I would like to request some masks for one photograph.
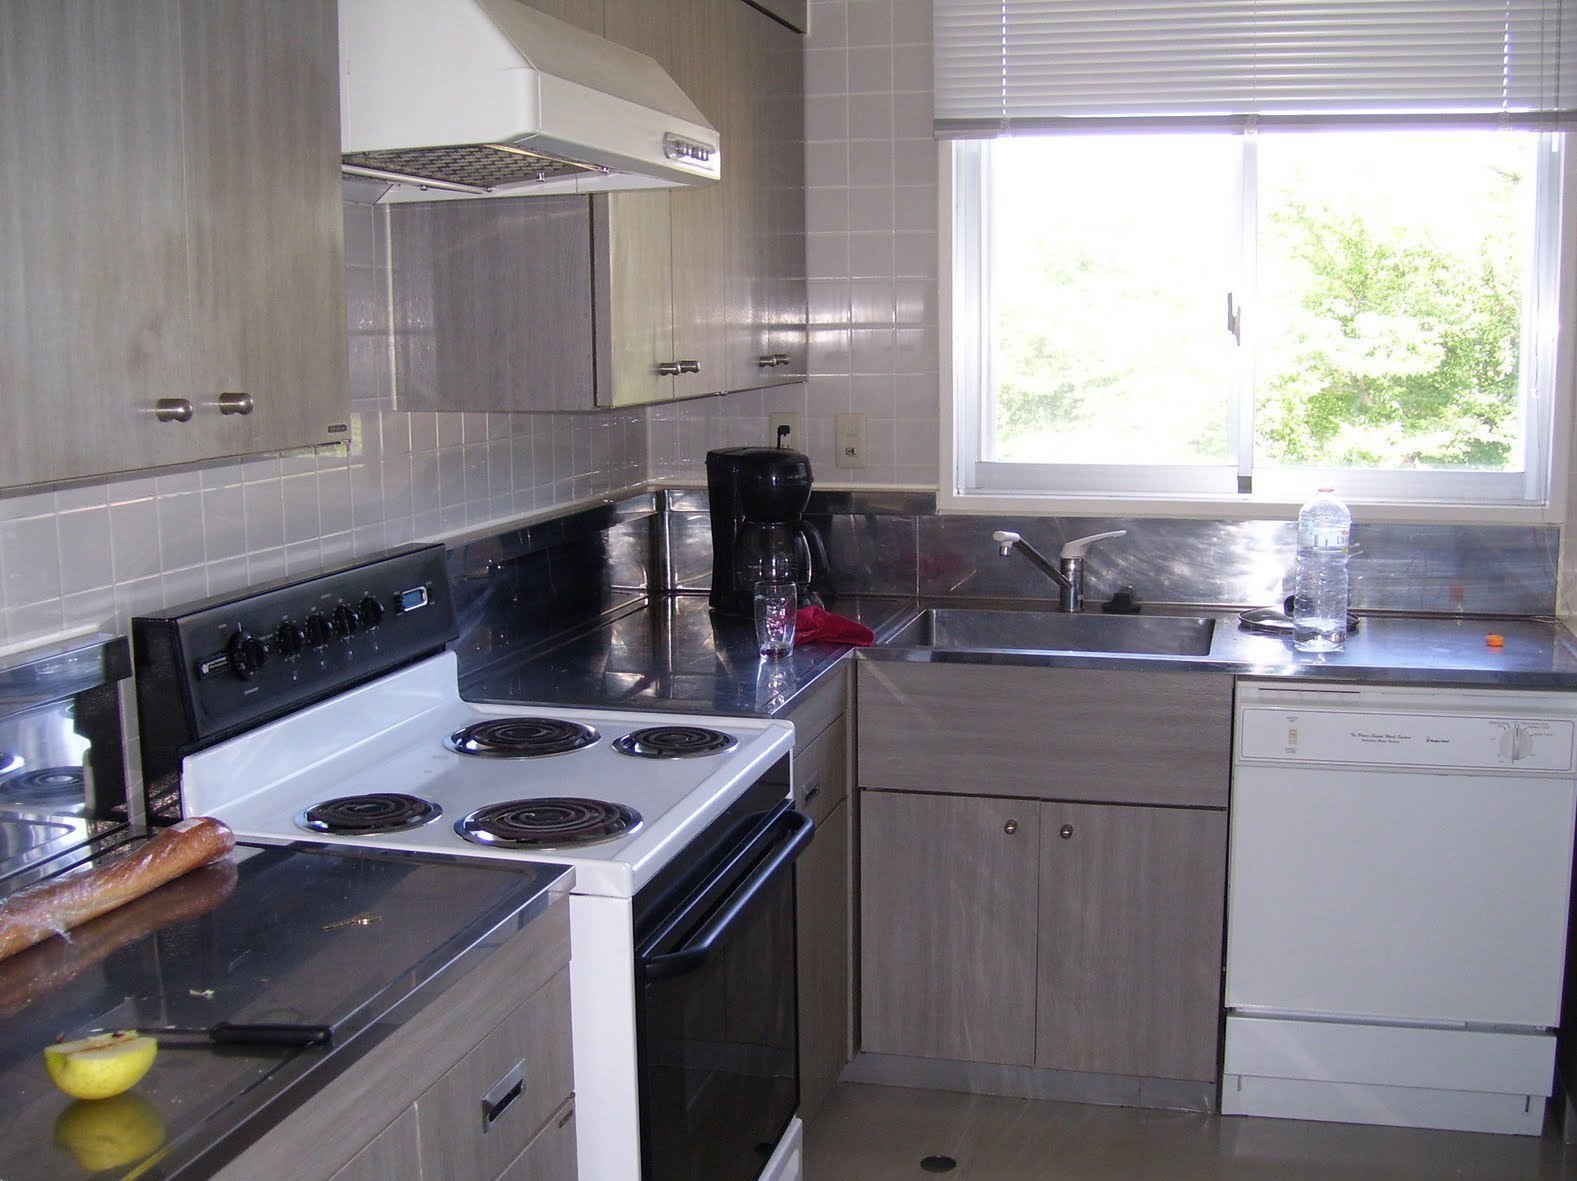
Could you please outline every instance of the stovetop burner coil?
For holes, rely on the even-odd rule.
[[[84,805],[85,774],[81,766],[62,766],[31,769],[10,774],[0,781],[0,801],[17,806],[58,810],[80,809]],[[21,766],[22,760],[17,757],[14,765]]]
[[[577,797],[546,797],[535,799],[505,801],[478,809],[455,823],[454,828],[459,835],[474,843],[503,848],[530,848],[590,844],[629,834],[640,827],[643,819],[638,811],[620,804]]]
[[[593,727],[555,718],[522,716],[479,721],[456,731],[446,741],[446,745],[460,753],[487,757],[518,758],[563,754],[584,748],[598,742],[599,734]]]
[[[644,728],[622,736],[613,743],[614,749],[623,754],[648,758],[670,758],[703,756],[724,753],[738,747],[738,739],[731,734],[708,728],[689,725],[673,724]]]
[[[319,803],[306,809],[296,817],[297,825],[311,832],[347,835],[358,835],[400,831],[420,826],[438,818],[442,813],[441,807],[432,801],[400,793],[371,793],[362,795],[340,797]]]

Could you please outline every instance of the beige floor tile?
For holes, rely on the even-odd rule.
[[[841,1084],[806,1131],[806,1181],[922,1181],[933,1176],[958,1181],[1460,1181],[1577,1181],[1577,1152],[1564,1151],[1556,1138],[1497,1136],[1167,1112],[850,1084]],[[941,1174],[924,1171],[919,1161],[932,1153],[955,1157],[958,1168]]]

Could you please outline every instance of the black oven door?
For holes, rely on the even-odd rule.
[[[636,973],[643,1181],[755,1181],[795,1113],[799,1098],[795,919],[793,862],[814,834],[811,819],[793,810],[780,795],[769,810],[732,818],[728,838],[667,888],[659,905],[643,907],[637,898]]]

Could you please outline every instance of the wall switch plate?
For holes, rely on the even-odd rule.
[[[847,469],[864,469],[867,465],[867,416],[861,412],[835,415],[835,467]]]
[[[804,452],[806,448],[802,414],[795,412],[774,412],[768,414],[768,445],[775,446],[780,442],[779,429],[786,427],[789,433],[782,438],[783,446]]]

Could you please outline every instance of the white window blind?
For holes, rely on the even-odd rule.
[[[1062,128],[1188,126],[1503,123],[1537,127],[1570,126],[1577,102],[1577,6],[1567,14],[1558,0],[934,0],[936,127],[943,138]]]

